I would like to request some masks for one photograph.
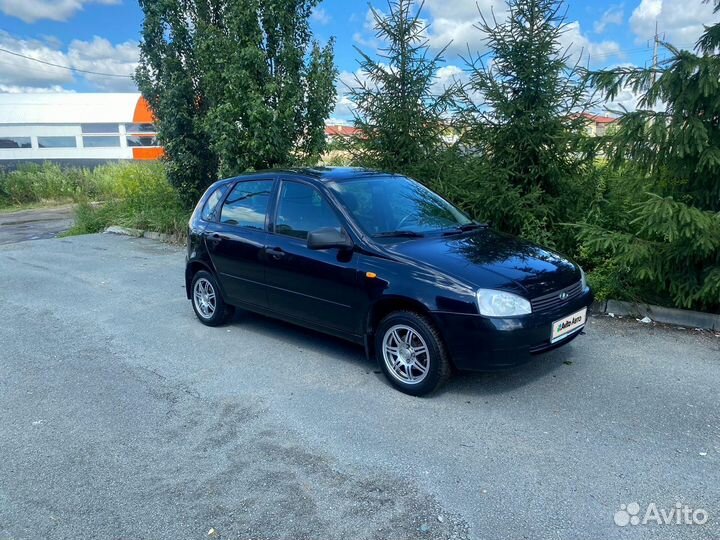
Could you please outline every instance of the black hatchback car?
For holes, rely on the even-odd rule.
[[[217,182],[202,196],[190,220],[185,287],[199,321],[212,327],[226,322],[236,306],[364,344],[368,356],[374,356],[390,382],[403,392],[419,396],[434,390],[455,368],[461,370],[495,370],[520,365],[534,355],[568,343],[582,332],[592,296],[581,267],[556,253],[475,222],[441,197],[407,177],[354,168],[313,168],[259,172]]]

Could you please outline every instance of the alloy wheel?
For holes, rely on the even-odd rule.
[[[197,312],[205,319],[209,319],[213,317],[217,306],[216,293],[214,288],[211,282],[204,278],[200,278],[195,283],[193,291],[193,299]]]
[[[425,341],[419,333],[411,327],[406,325],[395,325],[388,329],[384,336],[382,344],[383,358],[390,374],[399,381],[406,384],[418,384],[426,378],[430,365],[430,351]]]

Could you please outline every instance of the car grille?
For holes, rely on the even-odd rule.
[[[570,286],[536,298],[531,300],[532,309],[534,313],[551,312],[561,307],[582,294],[582,284],[580,280],[578,282]],[[564,292],[567,296],[565,298],[561,298]]]

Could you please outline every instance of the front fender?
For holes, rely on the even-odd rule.
[[[403,298],[417,302],[428,311],[442,311],[477,314],[476,292],[474,287],[441,271],[413,262],[404,262],[378,257],[361,257],[358,268],[363,272],[371,272],[377,276],[371,279],[366,278],[368,284],[369,300],[371,305],[382,299]]]

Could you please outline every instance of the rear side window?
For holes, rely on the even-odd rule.
[[[224,196],[228,188],[227,183],[217,188],[208,198],[203,208],[201,215],[202,220],[207,221],[216,221],[218,206]]]
[[[220,221],[225,224],[260,229],[264,229],[267,209],[273,185],[273,180],[241,181],[234,187],[226,199],[221,211]]]

